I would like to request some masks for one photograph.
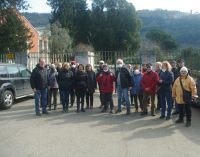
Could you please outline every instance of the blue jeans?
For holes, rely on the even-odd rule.
[[[61,98],[62,103],[63,107],[63,110],[68,109],[69,103],[69,98],[70,90],[60,90]]]
[[[40,111],[40,99],[42,101],[41,105],[42,103],[42,112],[46,112],[47,100],[47,88],[45,88],[41,90],[37,90],[35,93],[35,109],[36,113],[39,113]]]
[[[171,116],[172,106],[172,92],[170,91],[162,91],[161,93],[160,91],[161,106],[161,116],[165,116],[166,106],[166,102],[167,100],[167,105],[168,107],[167,112],[167,116],[170,117]]]
[[[128,110],[130,110],[130,104],[128,92],[130,90],[128,88],[122,89],[121,86],[117,86],[117,90],[118,102],[118,110],[121,110],[122,98],[124,97],[126,104],[127,111]]]

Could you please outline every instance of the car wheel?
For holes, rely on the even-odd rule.
[[[13,104],[14,102],[14,98],[13,94],[10,90],[6,90],[3,94],[3,101],[1,107],[2,109],[6,109],[10,108]]]

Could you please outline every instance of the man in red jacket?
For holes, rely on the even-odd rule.
[[[111,109],[110,113],[113,113],[113,109],[114,107],[112,95],[113,89],[113,83],[114,83],[116,79],[113,73],[108,69],[108,65],[106,64],[104,64],[103,67],[103,72],[100,73],[98,77],[97,75],[97,82],[101,84],[100,89],[102,93],[102,102],[104,107],[102,111],[100,112],[106,112],[108,108],[108,103],[110,103],[110,109]]]
[[[147,108],[148,102],[148,98],[151,97],[151,115],[154,116],[155,116],[155,98],[156,90],[156,86],[159,80],[158,74],[156,72],[152,71],[152,66],[149,62],[147,65],[147,72],[145,72],[142,78],[141,84],[142,86],[143,92],[144,90],[143,97],[143,101],[142,99],[143,107],[143,113],[142,111],[141,115],[147,115],[148,111]]]

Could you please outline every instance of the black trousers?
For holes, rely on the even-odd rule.
[[[85,92],[81,91],[77,92],[76,91],[77,103],[77,109],[80,109],[80,103],[81,105],[81,109],[85,108],[84,107],[84,102]]]
[[[160,94],[158,90],[157,95],[157,109],[160,109],[161,107],[161,103]]]
[[[52,100],[52,96],[53,98],[53,105],[57,106],[55,105],[57,105],[57,100],[58,88],[51,88],[49,91],[48,100],[48,104],[50,108],[51,106],[52,102],[51,104]]]
[[[72,88],[70,91],[70,102],[72,106],[73,106],[75,99],[75,92]]]
[[[101,99],[103,99],[101,90],[100,93],[100,102],[102,107],[103,105],[103,100]]]
[[[135,95],[131,94],[131,90],[130,93],[130,97],[131,105],[133,105],[133,102],[134,96]]]
[[[177,104],[179,109],[179,119],[183,120],[185,113],[186,115],[186,119],[187,121],[191,121],[192,112],[191,109],[191,104]]]
[[[86,92],[86,101],[87,107],[93,107],[93,97],[94,93],[92,93]]]
[[[143,92],[139,92],[138,94],[134,94],[134,96],[133,94],[135,107],[137,110],[139,105],[138,104],[138,99],[139,101],[140,107],[143,111],[142,101],[143,97]]]
[[[102,93],[102,98],[104,109],[105,110],[109,109],[108,108],[108,104],[110,104],[110,109],[113,110],[114,106],[112,95],[112,93]]]

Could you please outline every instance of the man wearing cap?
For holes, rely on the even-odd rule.
[[[156,87],[159,80],[159,77],[157,73],[152,70],[152,67],[151,63],[148,63],[147,66],[147,72],[145,72],[142,78],[141,84],[142,86],[143,92],[144,90],[142,103],[143,105],[143,110],[141,114],[142,115],[147,115],[148,113],[147,104],[148,106],[148,99],[150,96],[151,100],[151,115],[154,116],[155,116],[155,101]]]
[[[96,78],[103,72],[103,68],[104,62],[102,59],[100,62],[99,60],[99,68],[97,69]],[[100,108],[104,107],[103,106],[102,96],[101,87],[100,88],[101,84],[98,82],[99,89],[100,93],[100,104],[101,102]]]
[[[118,59],[116,63],[119,68],[120,69],[116,71],[117,83],[117,87],[118,103],[118,109],[116,113],[121,112],[121,110],[122,98],[124,97],[126,104],[127,113],[126,113],[127,115],[130,114],[130,104],[128,92],[132,87],[132,79],[130,74],[127,68],[126,68],[122,59]]]

